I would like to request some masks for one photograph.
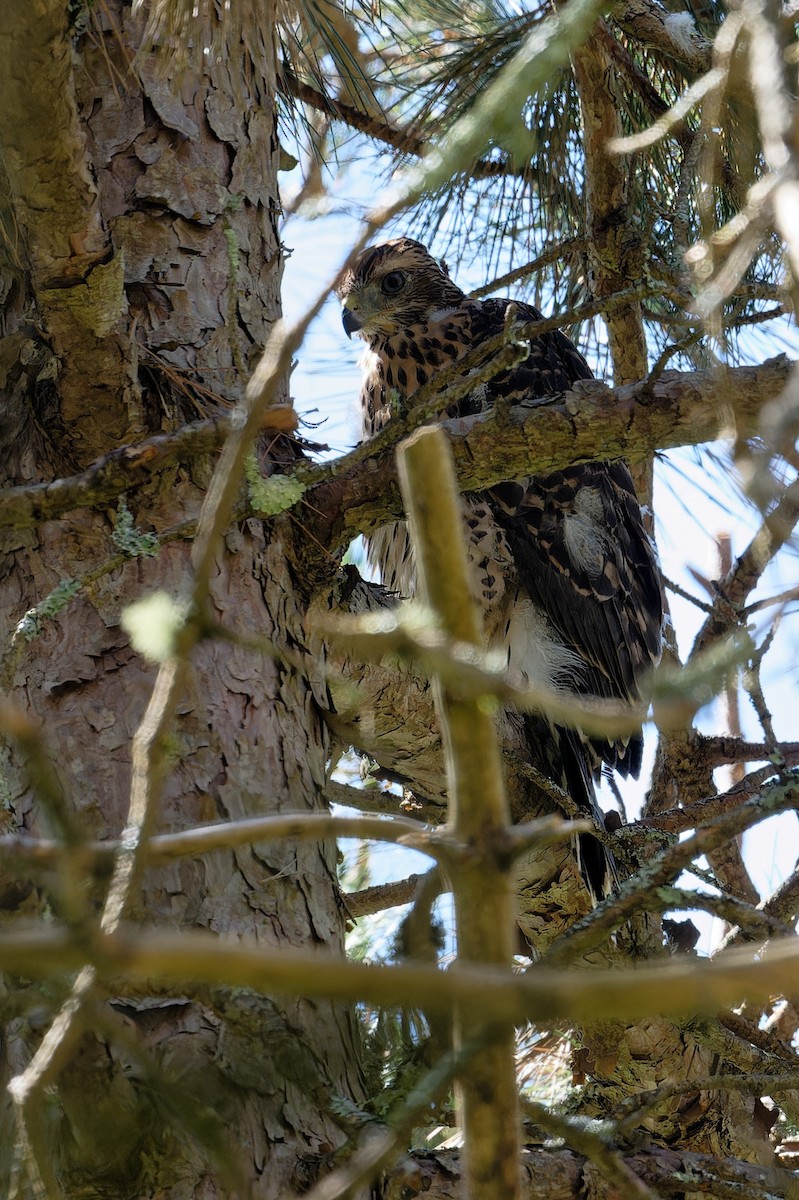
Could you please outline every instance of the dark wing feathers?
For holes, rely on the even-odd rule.
[[[639,682],[659,657],[662,614],[660,586],[654,551],[645,532],[629,469],[624,462],[583,463],[555,473],[500,484],[488,492],[497,521],[504,527],[520,578],[535,602],[539,604],[566,644],[576,650],[583,664],[579,692],[635,702],[639,697]],[[529,358],[489,384],[485,403],[527,401],[569,390],[574,380],[593,377],[589,367],[571,342],[557,331],[532,340]],[[600,758],[623,772],[636,774],[640,764],[640,738],[626,743],[593,742]],[[507,301],[493,300],[481,303],[472,328],[476,340],[493,336],[503,328]],[[520,320],[531,321],[541,316],[532,306],[517,305]]]

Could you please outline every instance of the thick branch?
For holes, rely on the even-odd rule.
[[[740,609],[758,582],[767,565],[791,535],[799,518],[799,484],[795,480],[783,493],[776,505],[765,517],[760,528],[719,585],[712,609],[696,637],[691,653],[692,658],[701,653],[712,642],[722,637],[741,622]]]
[[[633,461],[646,460],[654,451],[711,441],[728,429],[727,413],[734,410],[741,435],[755,431],[758,416],[765,405],[779,395],[789,376],[791,363],[783,355],[758,366],[733,368],[722,376],[712,372],[665,372],[653,386],[643,382],[613,390],[600,381],[583,381],[552,403],[516,407],[509,414],[497,412],[444,422],[452,444],[461,490],[476,490],[519,475],[557,470],[575,461],[624,456]],[[300,470],[308,489],[298,513],[310,536],[331,550],[403,513],[394,464],[394,445],[414,427],[430,417],[425,413],[394,420],[383,434],[332,463]],[[48,485],[13,488],[0,492],[0,526],[30,527],[40,520],[57,518],[81,506],[109,502],[175,462],[212,449],[223,435],[227,418],[218,418],[120,450],[96,462],[83,473]],[[311,557],[319,548],[308,545]]]
[[[634,42],[657,51],[692,72],[708,70],[710,64],[711,44],[700,34],[688,13],[674,13],[656,0],[627,0],[613,9],[613,20]]]
[[[654,385],[642,382],[612,390],[600,381],[582,381],[552,404],[524,407],[444,422],[451,441],[461,490],[477,490],[507,479],[560,469],[573,462],[624,456],[633,461],[646,461],[654,451],[714,440],[729,427],[729,413],[734,412],[742,435],[755,431],[758,414],[784,388],[792,364],[783,356],[754,367],[739,367],[726,372],[664,373]],[[410,420],[393,420],[384,436],[326,467],[315,469],[302,518],[312,537],[332,550],[346,544],[355,537],[403,514],[392,453],[394,443],[409,430]]]
[[[0,527],[31,528],[77,508],[108,503],[169,467],[215,450],[224,442],[232,428],[229,414],[190,423],[173,432],[157,435],[142,442],[115,450],[92,463],[86,470],[77,475],[40,484],[8,488],[0,492]],[[264,430],[293,431],[297,425],[296,413],[289,405],[275,405],[264,413]]]

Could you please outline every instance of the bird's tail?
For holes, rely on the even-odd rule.
[[[528,713],[525,723],[531,757],[536,764],[541,763],[545,773],[567,792],[578,807],[604,828],[604,818],[596,799],[593,775],[594,756],[589,745],[578,731],[555,726],[540,717]],[[595,905],[612,894],[619,884],[618,872],[612,853],[604,844],[591,834],[579,834],[575,840],[575,852],[580,870]]]

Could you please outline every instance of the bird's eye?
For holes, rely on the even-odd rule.
[[[404,271],[396,270],[387,274],[380,283],[381,290],[385,295],[390,296],[396,295],[404,288],[406,281],[406,277]]]

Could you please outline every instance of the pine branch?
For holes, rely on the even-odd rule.
[[[429,150],[429,138],[417,132],[411,127],[402,127],[363,111],[352,105],[327,95],[317,88],[299,79],[287,66],[282,65],[278,82],[288,95],[308,105],[328,117],[342,122],[357,131],[392,148],[400,155],[420,158]],[[529,172],[526,168],[520,167],[504,156],[496,159],[479,159],[469,166],[468,173],[473,179],[489,179],[508,175],[526,178]]]
[[[786,488],[775,506],[764,518],[760,528],[735,562],[727,576],[717,584],[717,596],[712,608],[695,639],[689,660],[703,651],[713,642],[724,636],[742,622],[741,610],[746,599],[760,579],[767,565],[791,535],[799,518],[799,483],[795,482]]]

